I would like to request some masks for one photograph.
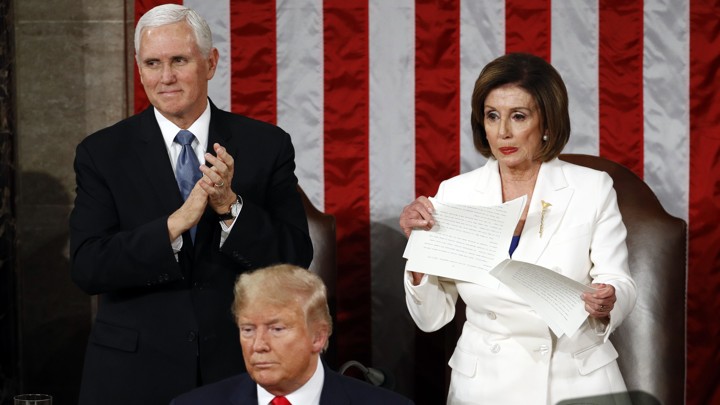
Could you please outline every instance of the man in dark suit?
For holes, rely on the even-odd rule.
[[[321,363],[320,354],[327,346],[332,327],[332,323],[328,307],[326,287],[317,275],[297,266],[284,264],[269,267],[242,274],[235,285],[235,298],[232,308],[240,333],[240,342],[247,372],[194,390],[173,400],[172,405],[231,405],[289,405],[374,405],[378,404],[397,405],[412,405],[412,401],[394,392],[333,372]]]
[[[219,110],[208,100],[208,82],[215,72],[219,56],[212,44],[210,29],[204,19],[191,10],[177,5],[163,5],[150,10],[137,23],[135,40],[136,58],[142,82],[152,106],[144,111],[87,137],[77,148],[75,164],[77,195],[70,219],[72,278],[87,294],[99,294],[98,309],[86,353],[79,404],[167,404],[174,396],[203,384],[220,380],[244,371],[238,333],[231,314],[232,288],[239,273],[276,263],[293,263],[307,267],[312,260],[312,246],[294,172],[294,151],[289,135],[275,126]]]

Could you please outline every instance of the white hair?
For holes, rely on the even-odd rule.
[[[134,43],[136,56],[139,54],[142,31],[146,28],[157,27],[184,21],[190,26],[194,33],[199,50],[205,56],[209,56],[213,47],[211,30],[205,19],[192,9],[176,4],[164,4],[153,8],[144,14],[139,20],[135,28]]]

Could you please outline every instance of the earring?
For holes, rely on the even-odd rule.
[[[543,135],[542,139],[543,141],[547,141],[548,139],[548,135],[546,134],[544,135]]]

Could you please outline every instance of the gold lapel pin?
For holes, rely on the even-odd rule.
[[[552,206],[552,204],[543,200],[541,200],[542,207],[541,214],[540,224],[539,235],[542,238],[544,227],[544,218],[545,214],[548,209],[548,208]]]

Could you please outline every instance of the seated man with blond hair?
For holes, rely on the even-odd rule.
[[[232,307],[240,332],[240,342],[247,372],[210,385],[198,388],[175,399],[171,405],[205,404],[316,405],[370,404],[413,405],[412,401],[393,392],[334,372],[322,364],[320,355],[327,347],[332,328],[332,323],[328,307],[326,287],[317,275],[300,267],[289,265],[277,265],[242,274],[234,286],[235,299]]]

